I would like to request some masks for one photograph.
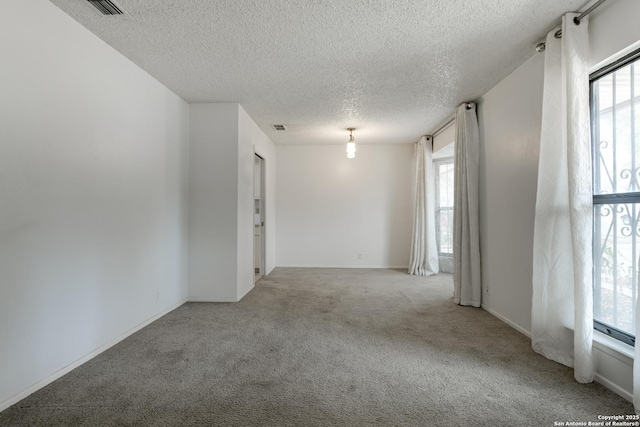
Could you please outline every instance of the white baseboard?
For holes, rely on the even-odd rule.
[[[201,303],[220,302],[238,302],[238,299],[235,297],[230,297],[210,298],[188,297],[186,301],[187,302],[197,302]]]
[[[185,299],[155,315],[124,333],[111,341],[103,345],[97,349],[66,366],[48,377],[31,386],[0,403],[0,412],[6,409],[56,380],[97,356],[120,342],[141,329],[147,326],[156,320],[174,310],[184,304],[187,300]]]
[[[280,265],[275,268],[307,268],[330,269],[407,269],[408,271],[409,266],[373,266],[351,265],[298,265],[280,266]]]
[[[525,329],[503,316],[498,313],[492,309],[484,305],[481,305],[481,308],[488,312],[497,318],[510,326],[515,329],[529,338],[531,338],[531,333]]]
[[[612,391],[625,399],[630,402],[633,402],[633,398],[632,394],[620,387],[616,384],[596,373],[594,380],[608,389]]]

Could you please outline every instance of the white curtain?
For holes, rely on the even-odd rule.
[[[554,37],[555,29],[549,33],[546,40],[542,121],[534,236],[532,320],[532,345],[534,350],[548,358],[574,368],[574,375],[577,381],[585,383],[594,380],[594,368],[592,350],[593,323],[592,280],[592,194],[590,123],[589,113],[588,36],[588,20],[583,18],[578,26],[573,21],[574,13],[563,16],[561,40]]]
[[[454,302],[461,305],[480,307],[481,303],[481,280],[480,257],[479,224],[479,205],[478,201],[479,183],[479,134],[475,103],[464,103],[456,109],[456,124],[454,172],[455,173],[454,192]]]
[[[432,136],[423,136],[415,146],[414,156],[415,198],[413,233],[409,274],[427,276],[439,273],[438,255],[435,231],[435,197],[434,170],[432,156]]]

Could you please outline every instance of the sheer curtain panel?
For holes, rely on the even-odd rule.
[[[542,122],[534,234],[532,322],[532,346],[535,351],[550,359],[574,368],[574,375],[577,381],[584,383],[593,381],[594,369],[592,350],[593,322],[592,265],[592,190],[588,58],[588,20],[583,18],[578,26],[573,21],[575,14],[566,14],[562,21],[562,39],[555,38],[556,29],[548,33],[546,40]]]
[[[454,243],[453,247],[454,269],[454,302],[461,305],[480,307],[481,303],[481,280],[479,226],[479,205],[478,201],[479,183],[479,134],[475,103],[464,103],[456,109],[456,140],[454,166],[455,171],[454,188]]]
[[[423,136],[415,146],[414,156],[415,198],[413,233],[409,274],[427,276],[439,273],[438,253],[436,241],[435,210],[435,198],[434,169],[432,157],[432,136]]]

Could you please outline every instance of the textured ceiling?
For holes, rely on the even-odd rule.
[[[276,144],[345,143],[348,137],[347,127],[358,128],[354,133],[357,143],[407,143],[416,141],[448,117],[459,103],[479,97],[535,53],[534,47],[552,27],[559,24],[562,13],[581,9],[586,0],[169,0],[116,0],[127,15],[103,17],[85,0],[50,0],[56,5],[188,102],[238,102]],[[276,132],[271,124],[286,124],[289,130]]]

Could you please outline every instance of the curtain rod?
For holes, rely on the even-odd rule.
[[[580,25],[580,21],[607,0],[598,0],[598,1],[578,16],[574,17],[573,21],[576,25]],[[535,48],[537,52],[544,52],[546,45],[545,41],[537,44]],[[562,38],[562,30],[560,29],[554,34],[555,38]]]
[[[447,128],[455,122],[456,118],[456,113],[454,112],[443,122],[437,127],[435,131],[430,134],[423,135],[428,138],[431,137],[435,142],[435,137],[441,133]],[[471,109],[476,105],[476,101],[468,101],[459,105],[465,105],[467,110]]]
[[[437,127],[435,131],[431,134],[434,138],[441,133],[448,127],[454,123],[456,118],[456,113],[454,112],[443,122]],[[468,110],[474,107],[475,105],[475,101],[468,101],[470,102],[465,102],[460,105],[466,105],[466,109]]]
[[[433,141],[435,141],[435,137],[441,133],[449,126],[455,122],[455,113],[454,113],[446,119],[446,121],[436,128],[436,129],[433,133],[424,135],[427,139],[431,139],[433,145]]]
[[[576,25],[580,25],[580,21],[607,0],[598,0],[595,4],[590,7],[585,11],[580,14],[580,15],[576,17],[575,16],[573,20]]]
[[[435,131],[431,134],[434,138],[441,133],[449,126],[455,121],[455,113],[448,117],[441,125],[437,127]]]

